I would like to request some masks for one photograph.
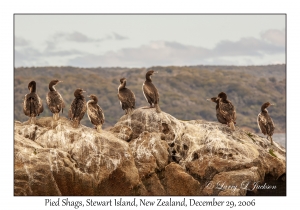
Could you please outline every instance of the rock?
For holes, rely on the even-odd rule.
[[[179,165],[173,162],[168,165],[165,169],[165,177],[163,181],[164,181],[166,188],[166,194],[172,196],[188,196],[199,195],[201,194],[200,187],[200,183],[196,180],[190,175]]]
[[[128,142],[132,139],[132,135],[133,133],[131,128],[125,125],[120,125],[112,127],[109,131],[110,131],[118,138]]]
[[[203,191],[204,195],[246,195],[248,188],[248,190],[252,190],[253,188],[252,184],[256,182],[258,182],[263,179],[262,175],[258,168],[259,167],[252,167],[248,169],[237,170],[235,171],[223,172],[216,174],[213,178],[206,186]]]
[[[15,126],[15,166],[15,195],[116,195],[137,195],[142,187],[142,183],[139,178],[138,171],[134,164],[134,160],[129,147],[127,143],[115,137],[112,133],[104,131],[98,134],[95,129],[88,128],[82,125],[75,129],[71,127],[69,121],[65,118],[61,118],[55,125],[51,124],[52,118],[40,118],[35,126],[31,125]],[[35,138],[30,138],[35,135]],[[20,132],[23,136],[19,135]]]
[[[147,191],[143,194],[148,196],[152,195],[157,196],[162,196],[166,195],[166,192],[164,187],[161,182],[161,181],[156,173],[152,173],[148,176],[146,177],[142,180],[146,190]]]
[[[225,125],[214,122],[208,122],[200,120],[186,121],[181,121],[164,112],[156,113],[155,109],[140,108],[133,111],[132,115],[123,115],[115,126],[108,130],[104,130],[100,133],[93,129],[81,125],[75,129],[70,125],[70,121],[63,117],[58,121],[53,122],[52,117],[38,118],[36,125],[29,125],[25,123],[15,122],[15,174],[14,179],[15,195],[136,195],[221,195],[267,195],[270,191],[263,189],[255,189],[259,182],[277,186],[285,193],[286,154],[285,149],[276,143],[272,146],[267,139],[245,131],[238,127],[233,132]]]
[[[130,142],[130,147],[134,157],[136,165],[138,169],[141,179],[149,174],[155,173],[156,170],[160,171],[164,169],[164,168],[168,163],[168,159],[169,155],[167,150],[168,146],[166,142],[161,140],[159,133],[149,133],[148,131],[144,131],[139,137],[134,140]]]

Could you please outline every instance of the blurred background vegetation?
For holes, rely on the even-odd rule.
[[[268,101],[277,105],[268,109],[271,116],[275,124],[277,133],[286,131],[286,65],[246,66],[203,66],[186,66],[150,67],[154,70],[159,72],[152,77],[153,82],[158,89],[160,94],[160,106],[163,111],[168,113],[181,120],[186,120],[203,119],[209,121],[216,121],[215,108],[215,103],[205,100],[215,96],[222,91],[227,93],[228,99],[232,101],[236,108],[237,114],[237,125],[252,132],[259,132],[257,125],[256,119],[262,104]],[[106,121],[103,127],[106,128],[113,126],[124,113],[120,106],[117,94],[117,89],[120,83],[120,78],[127,77],[127,88],[131,89],[136,95],[136,108],[149,105],[145,99],[142,92],[142,85],[145,79],[145,73],[150,69],[142,68],[80,68],[65,66],[67,67],[25,67],[15,68],[14,73],[14,119],[20,121],[25,121],[29,119],[23,113],[22,107],[23,103],[24,95],[28,93],[28,83],[34,79],[37,83],[37,92],[43,101],[44,107],[44,111],[39,117],[52,116],[46,104],[46,95],[49,90],[48,85],[51,80],[56,79],[62,80],[64,82],[57,85],[56,89],[60,92],[64,99],[66,104],[66,108],[61,116],[67,117],[69,108],[74,97],[73,93],[77,87],[86,90],[86,100],[89,100],[88,95],[93,94],[97,95],[99,100],[99,104],[105,112]],[[92,127],[86,114],[81,123],[87,126]]]

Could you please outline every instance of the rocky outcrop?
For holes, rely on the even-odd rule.
[[[98,133],[93,129],[83,126],[75,129],[71,127],[70,122],[64,118],[60,119],[57,123],[53,123],[51,117],[39,119],[36,125],[27,125],[15,124],[15,195],[136,195],[140,194],[143,187],[130,149],[127,143],[117,138],[110,132],[105,131]]]
[[[54,123],[51,117],[38,119],[36,125],[29,125],[25,123],[15,122],[14,166],[15,172],[14,181],[15,195],[248,195],[271,194],[277,190],[269,188],[275,186],[285,193],[286,151],[278,144],[271,145],[267,139],[244,131],[238,128],[233,132],[227,127],[218,123],[208,122],[199,120],[191,121],[181,121],[164,112],[156,113],[154,109],[144,108],[138,108],[130,116],[124,115],[113,128],[98,133],[95,129],[89,128],[82,125],[74,129],[65,117]],[[262,185],[268,185],[269,189],[263,189]]]

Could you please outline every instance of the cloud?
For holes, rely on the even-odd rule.
[[[257,39],[252,37],[247,37],[249,38],[243,38],[236,42],[228,41],[222,41],[218,43],[215,49],[213,49],[215,56],[221,56],[225,55],[236,56],[248,55],[253,56],[261,56],[265,53],[272,54],[281,53],[285,51],[284,47],[280,46],[274,45],[265,41]]]
[[[244,37],[237,41],[221,40],[214,48],[210,49],[199,46],[186,45],[178,42],[161,41],[153,41],[135,48],[125,48],[115,51],[110,51],[99,55],[73,49],[64,48],[68,46],[74,46],[74,44],[62,45],[61,42],[75,42],[82,43],[99,42],[107,40],[122,40],[128,38],[116,33],[109,35],[100,39],[94,39],[78,32],[68,33],[56,33],[51,40],[46,41],[46,47],[42,50],[38,50],[34,48],[26,46],[15,51],[16,65],[21,65],[40,62],[47,61],[52,65],[67,65],[83,67],[111,66],[134,67],[147,67],[157,65],[167,66],[168,65],[197,65],[201,64],[208,65],[249,65],[269,64],[274,62],[285,63],[285,42],[281,41],[286,39],[282,37],[283,31],[277,30],[269,30],[261,33],[261,39],[250,37]],[[84,46],[80,45],[79,49],[83,49]],[[54,63],[59,60],[60,63]]]
[[[17,37],[15,38],[15,42],[16,46],[21,46],[15,52],[15,64],[16,66],[32,65],[36,65],[38,61],[42,61],[42,59],[49,61],[54,60],[53,57],[56,57],[56,61],[58,60],[57,57],[60,57],[61,63],[58,65],[65,65],[67,61],[67,56],[68,59],[73,58],[76,56],[83,56],[88,54],[80,49],[88,49],[88,46],[84,45],[90,43],[98,43],[102,42],[106,40],[122,40],[128,38],[116,33],[111,34],[99,39],[95,39],[77,31],[70,33],[58,32],[54,34],[45,41],[45,45],[41,46],[41,45],[34,47],[29,42],[24,39]],[[80,50],[70,49],[66,46],[71,45]],[[80,43],[80,45],[74,45],[74,43]],[[56,65],[55,63],[51,65]]]
[[[89,37],[81,32],[75,31],[76,32],[68,33],[64,33],[60,32],[53,35],[51,39],[51,41],[59,42],[62,41],[66,41],[82,43],[101,42],[109,40],[124,40],[129,38],[114,32],[111,34],[101,38],[97,38],[97,39]]]
[[[59,51],[46,51],[42,53],[44,57],[45,56],[69,56],[80,55],[84,54],[83,52],[76,50],[63,50]]]
[[[74,32],[72,33],[67,35],[66,39],[69,41],[80,42],[93,42],[97,40],[90,38],[83,34],[79,32]]]
[[[15,37],[15,46],[26,46],[30,44],[31,43],[27,40],[23,38],[19,37]]]
[[[40,52],[32,48],[27,47],[20,50],[16,50],[16,48],[14,52],[15,60],[15,67],[24,66],[34,66],[36,62],[37,61],[38,61],[41,54],[40,53]]]
[[[55,49],[56,47],[56,43],[53,41],[46,41],[46,46],[47,44],[46,49],[46,51],[51,51]]]
[[[68,64],[71,65],[87,67],[98,66],[126,66],[130,67],[137,66],[162,65],[182,65],[186,62],[188,57],[189,62],[193,62],[195,65],[203,57],[207,57],[209,53],[209,50],[200,47],[186,46],[180,44],[175,42],[154,41],[147,45],[143,45],[138,48],[125,48],[120,50],[116,52],[111,51],[106,53],[103,55],[91,55],[91,54],[78,57],[70,60]]]
[[[187,49],[187,46],[184,45],[177,42],[165,42],[165,45],[168,47],[175,49],[183,50]]]
[[[63,50],[55,51],[50,48],[51,44],[49,44],[45,50],[41,51],[38,50],[32,47],[27,47],[20,49],[15,49],[14,54],[15,52],[15,65],[16,67],[23,66],[27,66],[42,65],[40,64],[47,65],[57,65],[50,62],[53,57],[58,57],[62,59],[64,59],[64,57],[73,57],[83,55],[84,53],[80,51],[74,50]]]
[[[262,33],[261,34],[261,38],[266,41],[277,46],[280,46],[285,47],[285,30],[283,30],[271,29],[266,31]]]
[[[211,64],[221,63],[222,64],[231,64],[238,65],[247,64],[251,65],[255,63],[253,60],[258,60],[263,58],[267,55],[282,54],[284,59],[285,47],[275,45],[263,40],[258,39],[251,37],[247,38],[243,38],[236,42],[228,41],[222,41],[217,44],[215,48],[211,49],[182,44],[177,42],[157,41],[153,41],[146,45],[143,45],[137,48],[125,48],[115,52],[111,51],[101,55],[96,55],[88,54],[80,56],[74,59],[69,60],[68,65],[85,67],[106,66],[140,67],[159,65],[188,65]]]
[[[129,39],[127,37],[120,35],[114,32],[113,35],[114,33],[114,39],[118,40],[122,40]]]
[[[79,42],[83,42],[81,43],[88,42],[94,42],[98,40],[89,37],[82,33],[75,31],[76,32],[68,33],[60,32],[56,33],[51,37],[49,42],[59,42],[64,41]]]

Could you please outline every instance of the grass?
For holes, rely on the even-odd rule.
[[[273,149],[270,149],[269,152],[272,156],[277,157],[274,153]]]
[[[253,135],[249,132],[246,132],[247,135],[251,138],[254,143],[257,142],[251,137],[255,136]]]

